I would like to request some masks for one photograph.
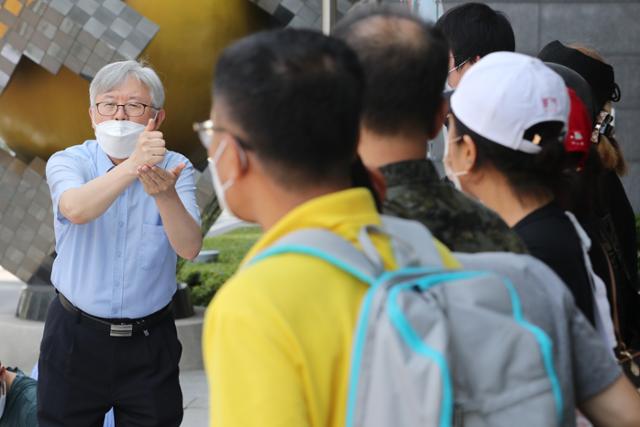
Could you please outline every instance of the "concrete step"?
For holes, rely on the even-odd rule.
[[[23,320],[15,317],[15,311],[20,293],[24,285],[16,280],[0,280],[0,361],[10,366],[18,366],[26,372],[30,372],[37,361],[45,322]],[[183,347],[183,352],[180,364],[180,369],[186,371],[203,369],[201,342],[204,313],[204,307],[196,307],[194,316],[176,321],[178,335]],[[2,277],[12,279],[4,272]]]

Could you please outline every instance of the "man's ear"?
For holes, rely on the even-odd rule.
[[[248,156],[244,149],[238,144],[232,136],[225,136],[228,145],[220,159],[221,163],[226,156],[228,156],[224,161],[227,170],[225,175],[227,179],[238,179],[247,173],[248,169]]]
[[[443,126],[445,122],[449,109],[449,105],[447,101],[443,98],[438,108],[437,108],[432,127],[428,137],[429,140],[433,139],[440,133]]]
[[[88,115],[89,113],[92,128],[95,130],[95,122],[93,118],[93,107],[90,106],[88,110]]]
[[[464,168],[469,171],[475,167],[477,159],[477,148],[474,140],[468,135],[464,135],[462,139],[458,148],[461,153],[460,157],[462,160]]]
[[[160,109],[157,113],[155,120],[155,129],[153,130],[157,130],[161,127],[160,126],[165,119],[166,117],[166,113],[164,109]]]

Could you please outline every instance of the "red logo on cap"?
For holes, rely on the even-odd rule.
[[[579,131],[574,131],[576,130],[569,132],[568,136],[570,140],[568,143],[569,144],[573,145],[574,149],[578,147],[582,147],[585,146],[585,140],[582,133]]]

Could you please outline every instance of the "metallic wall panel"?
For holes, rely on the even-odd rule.
[[[20,57],[24,55],[53,74],[57,74],[63,65],[85,78],[91,79],[100,68],[112,60],[117,50],[123,58],[136,58],[155,36],[159,27],[119,0],[41,0],[37,1],[17,0],[0,0],[0,23],[6,30],[0,40],[0,54],[5,58],[0,69],[0,94],[8,84]]]
[[[322,25],[322,0],[248,0],[257,5],[262,9],[272,15],[276,21],[285,26],[300,28],[306,28],[320,30]],[[338,19],[348,11],[355,2],[350,0],[338,0],[337,5]]]

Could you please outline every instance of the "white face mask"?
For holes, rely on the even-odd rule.
[[[105,153],[112,158],[119,159],[126,159],[134,152],[140,135],[145,130],[145,125],[129,121],[121,120],[108,120],[95,125],[95,133],[98,144]]]
[[[456,89],[452,86],[451,86],[449,82],[449,78],[452,72],[456,71],[459,72],[459,71],[466,63],[470,61],[471,58],[467,58],[467,59],[456,66],[448,70],[447,77],[445,83],[445,92],[447,92],[455,90]]]
[[[208,158],[209,169],[217,199],[221,209],[226,211],[233,216],[235,216],[231,210],[230,210],[226,200],[226,192],[234,183],[234,179],[230,179],[224,183],[221,182],[217,169],[217,164],[227,146],[227,140],[221,142],[214,155],[212,158]]]
[[[4,380],[0,380],[0,419],[1,419],[5,409],[7,394],[7,388],[6,383]]]
[[[449,157],[449,144],[458,141],[463,137],[459,137],[451,141],[446,141],[445,146],[443,158],[443,163],[445,171],[447,177],[454,185],[457,190],[462,191],[462,188],[459,177],[463,176],[468,174],[468,171],[462,171],[456,172],[451,169]]]

